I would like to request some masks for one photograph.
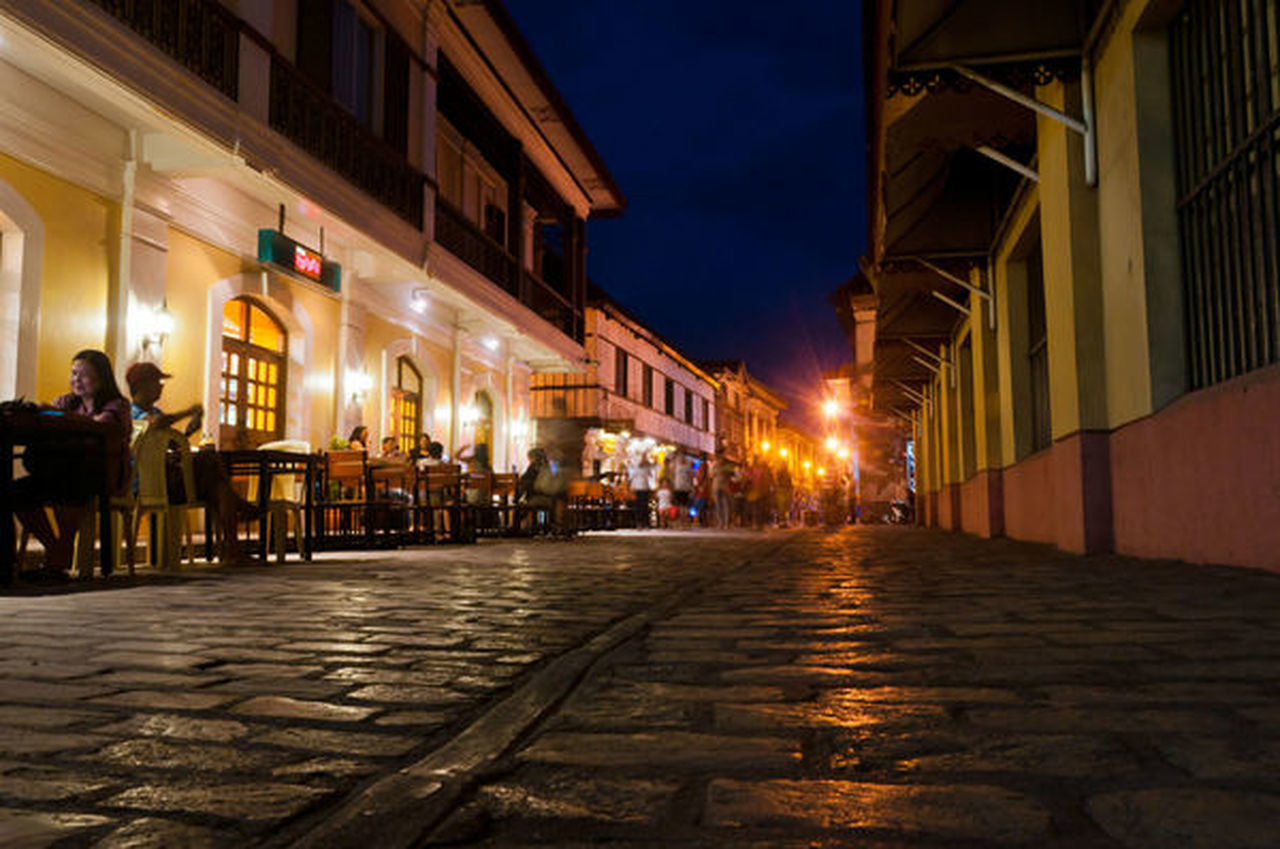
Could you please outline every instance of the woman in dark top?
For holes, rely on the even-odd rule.
[[[30,475],[16,483],[18,503],[28,507],[17,512],[20,521],[44,546],[46,553],[46,569],[63,572],[71,565],[75,538],[93,489],[82,477],[84,458],[28,449],[23,461]],[[132,428],[130,403],[118,389],[110,360],[103,352],[89,349],[77,353],[72,362],[69,393],[54,400],[46,409],[59,411],[68,416],[79,416],[108,425],[110,429],[107,463],[112,496],[126,491],[131,466],[129,444]],[[44,504],[55,504],[56,533],[43,508]]]

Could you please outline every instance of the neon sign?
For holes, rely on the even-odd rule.
[[[341,267],[338,263],[326,260],[322,254],[296,242],[277,230],[259,229],[258,234],[258,261],[269,263],[291,273],[297,274],[335,291],[340,291],[341,277]]]
[[[300,245],[294,245],[294,251],[293,266],[296,271],[314,280],[319,281],[321,277],[323,260],[320,255]]]

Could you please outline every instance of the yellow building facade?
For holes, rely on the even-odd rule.
[[[425,432],[451,450],[486,442],[496,469],[519,464],[530,439],[529,384],[533,373],[582,369],[586,218],[621,211],[623,201],[604,166],[500,4],[373,2],[327,4],[334,20],[314,21],[315,9],[290,1],[235,4],[158,4],[152,19],[127,4],[34,2],[0,4],[0,395],[47,400],[66,391],[71,355],[84,348],[102,349],[111,356],[121,382],[128,364],[149,359],[169,374],[162,406],[205,405],[204,438],[224,447],[247,447],[288,438],[321,449],[361,424],[373,440],[392,435],[407,449]],[[320,50],[310,40],[329,31],[377,48],[351,68],[342,49]],[[492,172],[505,182],[502,198],[483,193],[481,177]],[[441,158],[444,136],[467,151],[462,159]],[[443,179],[463,193],[436,191]]]
[[[927,525],[1046,542],[1073,551],[1121,553],[1280,568],[1280,440],[1268,424],[1280,409],[1280,275],[1275,245],[1277,174],[1259,140],[1280,107],[1276,20],[1234,3],[1132,1],[1101,4],[1051,2],[1030,7],[966,0],[943,16],[920,5],[876,3],[867,47],[876,56],[868,93],[872,104],[871,256],[863,271],[875,308],[875,343],[856,353],[874,372],[875,405],[908,420],[916,443],[919,516]]]

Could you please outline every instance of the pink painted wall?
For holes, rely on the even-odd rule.
[[[1158,413],[1123,427],[1112,435],[1110,453],[1116,550],[1127,554],[1259,567],[1280,571],[1280,365],[1189,394]]]
[[[1004,520],[1002,498],[1002,471],[982,470],[962,485],[960,490],[961,508],[961,527],[965,532],[985,537],[1000,536],[1004,531]]]
[[[1019,463],[1003,470],[1004,531],[1011,538],[1040,542],[1057,543],[1057,533],[1055,516],[1059,506],[1054,502],[1052,450],[1044,450],[1030,456]]]
[[[959,530],[961,525],[959,487],[953,484],[947,484],[938,493],[937,501],[938,509],[937,515],[938,517],[937,526],[949,530]]]

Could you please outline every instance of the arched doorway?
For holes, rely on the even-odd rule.
[[[255,448],[261,444],[283,438],[285,422],[285,395],[287,335],[282,324],[260,304],[248,298],[240,297],[226,301],[223,311],[219,408],[219,446],[225,448]]]
[[[422,412],[423,380],[421,374],[407,356],[400,356],[396,360],[394,387],[391,391],[391,435],[395,436],[398,446],[407,455],[411,454],[416,446],[418,435],[422,429]]]
[[[473,445],[478,452],[482,444],[491,467],[494,460],[493,449],[493,417],[494,407],[492,399],[486,391],[477,391],[474,398],[475,416],[476,414]]]

